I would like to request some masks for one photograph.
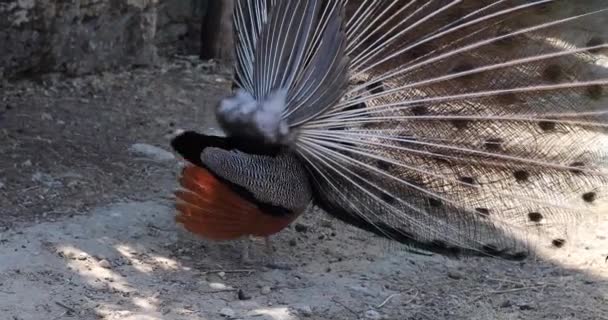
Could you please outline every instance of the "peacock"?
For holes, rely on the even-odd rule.
[[[595,26],[608,21],[608,5],[600,1],[536,0],[236,0],[233,17],[235,52],[233,91],[217,105],[216,116],[227,136],[221,137],[186,131],[173,139],[172,146],[188,163],[180,177],[181,188],[176,193],[177,219],[187,230],[211,240],[230,240],[248,236],[268,237],[282,230],[310,207],[317,207],[333,217],[372,234],[402,244],[413,250],[456,256],[474,255],[519,260],[527,257],[536,247],[561,248],[569,243],[569,230],[580,221],[608,214],[603,204],[608,192],[608,69],[608,33]]]

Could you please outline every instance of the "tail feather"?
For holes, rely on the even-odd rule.
[[[608,6],[600,1],[522,0],[345,1],[335,1],[346,9],[338,16],[328,15],[328,24],[344,19],[345,44],[329,67],[311,58],[308,66],[334,70],[339,63],[348,63],[349,87],[339,93],[342,99],[319,108],[307,106],[300,109],[306,116],[290,122],[288,116],[297,113],[287,111],[282,115],[294,137],[288,142],[311,171],[317,204],[335,216],[368,231],[431,251],[469,253],[518,258],[534,246],[563,247],[572,226],[580,219],[605,215],[602,205],[608,201],[608,47],[601,27],[608,18]],[[315,91],[317,101],[330,101],[325,91]],[[264,15],[252,14],[249,18],[264,23]],[[250,68],[241,62],[239,77]],[[286,1],[281,6],[295,6],[296,1]],[[316,38],[323,39],[323,33],[316,31]]]
[[[348,60],[344,52],[346,45],[343,18],[344,1],[298,0],[286,0],[269,7],[269,2],[262,0],[255,1],[239,0],[236,4],[234,14],[237,43],[236,54],[237,59],[235,80],[244,91],[238,90],[234,96],[223,100],[217,111],[218,120],[227,133],[234,136],[246,134],[269,144],[284,144],[290,142],[293,135],[290,129],[322,113],[340,100],[348,84]]]

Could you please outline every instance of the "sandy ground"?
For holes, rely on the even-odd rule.
[[[410,254],[312,211],[273,239],[274,257],[283,268],[266,268],[263,243],[255,243],[256,264],[244,265],[238,261],[243,243],[211,243],[194,238],[176,225],[170,199],[180,163],[166,152],[132,146],[138,143],[152,145],[168,150],[168,139],[178,127],[214,131],[211,108],[230,85],[214,66],[181,59],[157,69],[133,70],[66,80],[54,74],[35,80],[0,84],[0,284],[0,319],[14,320],[45,319],[178,319],[182,320],[229,319],[291,320],[295,319],[608,319],[608,221],[599,221],[587,228],[569,250],[541,253],[538,260],[517,263],[486,259],[457,260]]]

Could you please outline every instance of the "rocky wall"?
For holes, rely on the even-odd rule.
[[[200,48],[200,27],[205,0],[0,0],[0,77],[13,78],[48,72],[61,72],[70,75],[79,75],[122,66],[148,66],[156,63],[160,52],[166,54],[196,54]]]

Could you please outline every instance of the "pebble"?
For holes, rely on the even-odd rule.
[[[218,272],[218,276],[222,278],[224,278],[226,275],[226,273],[222,271],[220,272]]]
[[[533,310],[536,309],[532,306],[528,304],[520,304],[519,307],[519,309],[523,311]]]
[[[216,290],[224,290],[231,289],[230,287],[222,283],[215,282],[211,282],[210,284],[209,282],[209,287]]]
[[[297,314],[302,316],[305,317],[310,317],[313,315],[313,311],[311,307],[308,305],[296,305],[292,307],[293,310],[297,312]]]
[[[175,159],[175,157],[172,153],[167,151],[163,149],[152,145],[141,143],[137,143],[132,145],[129,149],[129,151],[137,155],[146,157],[156,161],[161,161],[159,162],[167,161],[171,161]]]
[[[264,295],[270,294],[271,293],[271,289],[270,286],[263,286],[261,289],[261,293]]]
[[[509,300],[505,300],[505,302],[504,300],[500,306],[502,308],[509,308],[513,305],[511,301]]]
[[[49,188],[59,186],[63,183],[60,182],[55,180],[51,175],[39,172],[35,172],[30,179],[34,182],[40,183]]]
[[[454,270],[450,270],[452,271],[448,271],[447,276],[452,279],[459,280],[463,278],[464,278],[464,274],[462,272]]]
[[[111,267],[111,265],[109,261],[105,259],[99,261],[99,266],[103,268],[110,269]]]
[[[294,228],[296,232],[305,233],[308,231],[309,227],[309,226],[306,225],[301,223],[297,223]]]
[[[222,308],[219,313],[222,316],[228,318],[234,318],[235,316],[235,311],[229,308]]]
[[[242,289],[239,289],[237,295],[239,300],[250,300],[251,298],[250,296],[245,293]]]
[[[364,317],[367,319],[375,320],[379,320],[382,319],[382,315],[378,312],[374,310],[369,310],[365,312]]]

